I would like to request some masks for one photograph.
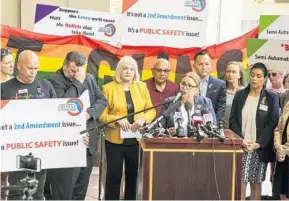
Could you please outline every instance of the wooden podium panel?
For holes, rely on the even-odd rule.
[[[219,199],[226,200],[231,200],[240,199],[241,177],[242,139],[231,131],[226,129],[225,134],[227,138],[225,142],[221,143],[219,139],[205,139],[200,142],[194,139],[188,138],[158,138],[146,139],[141,142],[141,153],[138,186],[138,199],[147,200],[215,200]]]

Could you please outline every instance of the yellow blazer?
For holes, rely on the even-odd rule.
[[[283,146],[282,143],[282,135],[287,126],[286,123],[286,122],[289,117],[289,103],[288,101],[283,110],[282,116],[280,118],[277,127],[275,128],[274,135],[274,146],[276,149],[282,145],[282,146],[284,150],[285,154],[289,156],[289,132],[287,132],[287,141]]]
[[[125,92],[123,86],[115,81],[113,81],[103,86],[103,93],[107,100],[108,104],[101,116],[100,120],[102,123],[111,121],[123,116],[127,116],[127,105],[126,101]],[[140,81],[130,84],[130,91],[132,99],[134,106],[134,112],[136,112],[153,106],[151,100],[149,92],[147,88],[146,83]],[[107,125],[105,131],[105,139],[111,143],[122,144],[124,140],[120,138],[120,128],[114,123]],[[154,119],[156,115],[156,111],[153,109],[134,115],[134,120],[143,117],[146,121],[146,123],[150,123]]]

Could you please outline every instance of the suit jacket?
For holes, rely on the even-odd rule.
[[[225,116],[226,104],[226,95],[227,97],[226,88],[226,84],[223,80],[217,79],[213,77],[209,76],[208,85],[206,96],[207,97],[211,99],[214,109],[216,116],[218,122],[223,122]]]
[[[119,118],[127,115],[127,105],[124,88],[121,84],[115,81],[113,81],[103,86],[103,92],[105,97],[107,98],[108,104],[101,116],[100,119],[101,122],[110,122]],[[140,81],[130,84],[130,91],[133,102],[134,108],[134,112],[136,112],[153,106],[151,101],[149,92],[145,83]],[[123,144],[123,139],[120,138],[120,129],[115,123],[111,123],[106,126],[105,133],[105,139],[112,143],[119,144]],[[150,123],[155,117],[156,113],[157,112],[153,109],[134,115],[134,120],[143,117],[146,121],[146,123]]]
[[[212,115],[214,120],[213,124],[216,125],[217,125],[216,117],[215,114],[211,100],[209,98],[200,96],[196,96],[194,100],[194,107],[198,106],[199,105],[202,107],[200,108],[205,108],[209,110],[209,111]],[[174,111],[173,114],[172,112],[168,118],[164,118],[161,122],[162,126],[165,128],[170,128],[175,126],[174,123]],[[173,103],[171,101],[171,103],[163,105],[161,112],[162,115]],[[164,102],[169,102],[174,99],[174,97],[170,97]]]
[[[82,83],[77,80],[72,81],[65,76],[62,69],[59,70],[49,78],[49,82],[50,81],[54,87],[58,98],[69,98],[80,97],[82,93],[86,90],[90,91],[89,92],[90,103],[90,107],[87,108],[87,112],[90,114],[91,118],[87,120],[86,128],[92,128],[97,126],[98,120],[100,116],[104,110],[107,104],[107,102],[100,90],[93,75],[86,73],[86,77],[84,82]],[[89,151],[92,155],[96,152],[99,138],[95,130],[89,132],[90,139],[89,140]]]
[[[282,115],[279,120],[277,127],[275,128],[274,135],[274,147],[277,148],[277,146],[283,145],[283,148],[285,148],[285,152],[289,157],[289,140],[288,142],[289,137],[289,133],[288,131],[286,136],[283,136],[284,132],[287,127],[286,121],[287,123],[289,116],[289,102],[287,102],[286,106],[284,108]],[[286,143],[282,143],[282,138],[285,139]]]
[[[265,162],[273,161],[275,158],[273,148],[273,133],[276,126],[278,122],[279,116],[279,96],[273,92],[271,92],[263,88],[260,96],[258,104],[258,108],[256,112],[256,143],[260,143],[260,147],[257,151],[260,155],[261,160]],[[249,84],[247,87],[236,92],[234,97],[231,111],[230,116],[229,124],[229,128],[241,137],[243,138],[242,129],[242,110],[245,103],[249,94],[250,88]],[[260,109],[260,104],[267,106],[267,111]]]

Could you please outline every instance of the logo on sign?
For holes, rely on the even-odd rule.
[[[77,116],[78,115],[82,112],[83,108],[83,104],[80,100],[76,98],[71,98],[73,99],[68,100],[66,104],[60,104],[58,107],[58,111],[66,111],[69,115],[73,116]]]
[[[285,51],[289,51],[289,44],[281,44],[281,47],[284,48]]]
[[[110,37],[114,35],[116,31],[116,29],[114,25],[112,24],[108,24],[103,27],[100,27],[98,31],[99,32],[103,32],[106,36]]]
[[[193,10],[197,12],[200,12],[204,10],[206,6],[206,0],[186,0],[184,4],[185,7],[191,7],[192,9]]]

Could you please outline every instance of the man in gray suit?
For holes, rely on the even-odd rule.
[[[64,60],[63,67],[49,78],[49,80],[54,87],[58,98],[69,98],[80,97],[85,90],[89,90],[90,106],[86,112],[87,128],[96,127],[98,118],[100,117],[107,104],[106,100],[99,88],[93,75],[86,73],[84,67],[87,61],[84,55],[79,52],[69,52]],[[80,168],[65,168],[53,169],[47,173],[51,184],[52,196],[52,200],[84,200],[86,195],[89,179],[93,165],[93,154],[97,151],[98,137],[96,131],[93,130],[89,132],[89,147],[87,150],[87,166]]]
[[[197,73],[201,79],[200,86],[200,95],[206,97],[210,98],[212,102],[218,123],[223,122],[225,114],[226,104],[226,99],[227,95],[226,90],[226,83],[223,81],[210,76],[210,73],[212,69],[211,63],[211,59],[208,53],[204,51],[199,51],[201,52],[196,53],[194,57],[194,67]]]

